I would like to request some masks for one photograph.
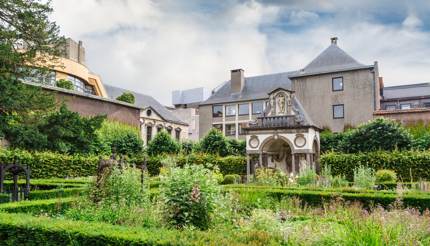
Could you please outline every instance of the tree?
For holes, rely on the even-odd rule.
[[[353,130],[346,132],[342,144],[343,151],[348,153],[365,152],[380,150],[387,150],[389,151],[397,149],[408,149],[411,147],[412,139],[408,131],[400,125],[400,123],[388,119],[378,118]]]
[[[202,152],[213,154],[217,154],[221,156],[227,156],[229,153],[229,145],[226,138],[225,137],[222,133],[222,132],[214,128],[212,128],[209,132],[201,141],[201,145],[200,147]]]
[[[148,144],[147,152],[150,155],[171,154],[174,154],[179,152],[180,151],[180,147],[179,143],[172,139],[172,137],[164,130],[160,131],[162,132],[157,133],[153,140],[151,140]]]
[[[69,90],[73,90],[74,88],[74,86],[72,82],[68,80],[63,79],[59,79],[61,80],[56,81],[56,85],[57,87]]]
[[[135,102],[135,98],[133,94],[129,92],[124,92],[124,93],[116,98],[117,100],[125,102],[132,104],[136,103]]]
[[[7,127],[15,127],[6,132],[10,133],[19,128],[18,124],[23,124],[22,129],[30,130],[30,126],[35,124],[42,114],[49,112],[55,108],[55,101],[52,95],[42,91],[40,88],[23,84],[21,80],[28,76],[33,76],[38,73],[42,74],[47,72],[52,66],[56,65],[56,58],[61,52],[60,48],[64,43],[64,38],[59,36],[59,29],[57,25],[49,20],[48,16],[52,11],[49,5],[35,0],[0,0],[0,92],[0,131],[5,132]],[[19,136],[10,136],[6,134],[6,138],[16,138]],[[33,69],[34,65],[39,69]]]
[[[108,153],[114,151],[117,153],[125,155],[132,155],[137,154],[143,150],[143,142],[140,137],[140,133],[138,128],[117,122],[113,121],[104,121],[101,128],[97,132],[98,138],[98,142],[102,144],[102,146],[108,146]],[[102,150],[97,152],[103,152]]]

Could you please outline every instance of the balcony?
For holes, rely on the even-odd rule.
[[[299,126],[303,126],[303,121],[298,117],[294,115],[286,115],[284,116],[272,116],[258,117],[256,121],[252,122],[250,122],[248,126],[245,128],[252,129],[257,129],[284,128],[293,128]]]

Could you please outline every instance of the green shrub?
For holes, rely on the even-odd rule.
[[[302,170],[301,170],[297,179],[297,183],[304,186],[307,185],[315,185],[317,180],[317,175],[314,169],[310,168],[306,168]]]
[[[190,141],[185,141],[181,142],[181,149],[182,153],[187,154],[191,154],[193,152],[194,146],[194,142]]]
[[[116,98],[116,100],[122,101],[125,102],[132,104],[136,103],[135,102],[135,97],[133,93],[129,92],[124,92],[124,93]]]
[[[374,187],[375,185],[375,175],[374,170],[368,167],[364,167],[360,166],[354,169],[354,186],[360,188],[370,189]]]
[[[72,82],[68,80],[63,79],[59,79],[61,80],[56,81],[56,85],[57,87],[69,90],[74,90],[74,86]]]
[[[375,175],[376,177],[376,182],[379,183],[395,183],[397,180],[397,176],[395,172],[391,170],[381,169],[382,170],[378,170]]]
[[[324,153],[330,151],[334,151],[338,152],[342,151],[342,147],[343,141],[345,137],[345,133],[333,133],[330,131],[324,130],[326,131],[321,132],[320,135],[320,144],[321,148],[320,149],[322,153]]]
[[[342,150],[347,153],[368,152],[380,150],[408,149],[411,147],[412,139],[408,131],[397,122],[387,119],[379,118],[362,125],[357,128],[347,132],[342,142]]]
[[[118,122],[114,121],[109,121],[105,120],[100,129],[97,130],[97,138],[102,147],[96,152],[101,153],[109,154],[113,151],[119,154],[126,155],[135,155],[143,151],[143,142],[141,139],[139,129],[135,127]],[[103,150],[107,147],[106,151]]]
[[[230,155],[236,155],[245,156],[246,154],[246,143],[244,140],[228,139],[229,156]]]
[[[26,213],[36,215],[49,213],[47,214],[51,215],[58,214],[63,212],[67,210],[76,199],[75,197],[70,197],[66,198],[59,198],[39,200],[14,202],[8,203],[0,204],[0,211],[11,213]]]
[[[225,175],[222,184],[239,184],[241,181],[241,177],[239,175],[235,174],[227,174],[229,175]]]
[[[395,171],[399,179],[403,181],[420,180],[418,179],[430,180],[430,169],[428,168],[430,165],[430,151],[396,151],[390,152],[378,151],[376,152],[348,154],[336,153],[333,152],[322,155],[320,160],[322,166],[330,165],[332,169],[333,175],[344,175],[349,181],[353,181],[353,171],[356,166],[364,166],[369,167],[375,170],[383,169],[387,169]]]
[[[215,208],[216,202],[220,194],[220,190],[215,176],[210,170],[206,169],[202,166],[195,165],[193,166],[186,166],[182,168],[174,168],[165,175],[161,177],[160,195],[165,206],[165,210],[164,214],[167,222],[176,227],[193,226],[200,229],[207,229],[210,225],[212,213]]]
[[[152,156],[156,155],[165,154],[175,154],[179,152],[180,151],[180,147],[179,143],[174,140],[165,130],[160,131],[162,132],[157,133],[155,137],[149,143],[147,149],[148,154]]]
[[[212,154],[223,156],[227,156],[230,152],[229,148],[229,144],[226,138],[221,131],[218,130],[214,128],[212,128],[209,132],[200,142],[200,147],[202,152]]]
[[[96,172],[99,161],[99,157],[90,155],[88,156],[78,154],[70,155],[61,154],[49,152],[31,152],[20,150],[12,150],[0,149],[0,165],[2,165],[16,162],[25,165],[29,165],[31,169],[31,178],[53,178],[80,177],[93,176]]]

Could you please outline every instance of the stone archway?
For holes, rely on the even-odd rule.
[[[262,143],[260,150],[261,156],[261,163],[260,163],[263,167],[279,169],[287,173],[293,172],[293,165],[292,167],[293,159],[293,150],[290,143],[286,139],[282,138],[277,138],[271,137],[273,138],[268,139]]]

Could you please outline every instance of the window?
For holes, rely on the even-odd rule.
[[[243,129],[244,126],[245,128],[246,124],[247,123],[239,123],[238,126],[238,134],[241,135],[245,135],[245,133]]]
[[[172,134],[172,127],[170,126],[166,128],[167,132],[171,137]]]
[[[239,115],[249,115],[249,104],[247,103],[245,104],[239,104]]]
[[[334,77],[336,78],[332,78],[332,91],[343,91],[344,86],[343,85],[343,77]]]
[[[259,102],[253,102],[252,105],[252,114],[261,114],[263,111],[263,102],[261,101],[257,101]]]
[[[226,116],[235,116],[236,114],[236,105],[228,105],[224,108],[226,108]]]
[[[396,105],[390,104],[392,105],[387,105],[385,106],[385,110],[396,110]]]
[[[226,127],[225,134],[227,136],[235,136],[236,134],[236,125],[234,124],[226,124],[225,127]]]
[[[214,124],[213,127],[214,128],[222,132],[223,132],[223,129],[222,124]]]
[[[77,91],[89,94],[95,94],[93,86],[89,85],[83,80],[77,77],[68,75],[67,81],[68,80],[72,82],[76,91]]]
[[[147,126],[146,139],[147,144],[151,141],[152,137],[152,126]]]
[[[424,102],[424,107],[428,108],[429,106],[430,108],[430,102]]]
[[[54,71],[44,72],[38,69],[32,68],[27,69],[21,69],[24,71],[28,72],[28,76],[24,77],[23,80],[27,82],[38,83],[40,83],[46,85],[55,86],[56,78],[56,72]]]
[[[180,137],[181,129],[180,130],[179,128],[175,130],[175,137],[177,141],[180,141]]]
[[[222,117],[223,115],[223,106],[221,105],[214,105],[213,108],[213,117]]]
[[[337,105],[333,105],[333,118],[335,119],[339,119],[344,118],[344,106],[343,104],[339,104]]]
[[[401,110],[406,109],[411,109],[411,104],[410,103],[406,103],[404,104],[400,104],[400,109],[403,109]]]
[[[163,126],[162,125],[158,125],[157,128],[157,133],[161,132],[163,128]]]

